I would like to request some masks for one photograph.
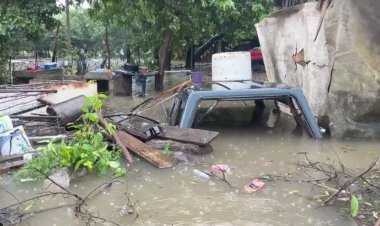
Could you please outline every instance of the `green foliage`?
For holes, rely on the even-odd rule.
[[[41,35],[41,33],[56,26],[56,20],[52,17],[60,11],[60,9],[56,4],[56,0],[41,0],[37,1],[23,0],[11,1],[13,0],[2,0],[0,3],[0,82],[3,82],[6,72],[7,62],[13,51],[17,51],[25,45],[25,41],[37,41]]]
[[[17,179],[42,179],[45,177],[40,172],[47,175],[50,175],[54,169],[61,167],[61,164],[58,151],[59,153],[60,146],[65,144],[63,142],[58,145],[54,144],[52,140],[47,146],[39,149],[41,152],[41,157],[35,158],[22,167],[17,173],[16,176]]]
[[[167,142],[164,146],[163,150],[160,151],[165,155],[167,155],[167,156],[172,154],[171,150],[170,149],[170,144],[168,143]]]
[[[260,0],[256,1],[236,0],[134,0],[118,1],[120,0],[87,0],[91,5],[90,14],[94,19],[111,25],[115,24],[127,30],[128,36],[126,40],[132,47],[141,49],[142,54],[148,62],[157,63],[158,58],[157,54],[162,44],[165,29],[170,28],[174,35],[171,47],[172,52],[183,52],[187,46],[200,44],[214,35],[219,33],[223,33],[226,41],[235,44],[242,40],[254,38],[256,34],[255,24],[269,13],[275,9],[271,0]]]
[[[121,153],[119,149],[114,150],[109,150],[105,135],[107,136],[113,133],[115,129],[113,125],[108,123],[105,130],[99,124],[99,118],[96,112],[100,110],[106,97],[104,94],[99,94],[91,97],[87,97],[86,100],[87,107],[82,108],[83,112],[82,118],[83,124],[70,126],[76,130],[73,139],[69,142],[62,142],[58,145],[51,142],[47,147],[43,148],[41,157],[34,159],[23,167],[16,175],[17,178],[35,178],[39,179],[44,177],[35,170],[36,169],[48,175],[55,169],[62,167],[69,167],[76,171],[82,168],[86,168],[90,172],[94,172],[100,176],[106,174],[108,170],[112,170],[115,176],[120,176],[125,174],[126,170],[120,166],[119,161]]]
[[[351,198],[351,211],[350,215],[353,217],[356,217],[359,211],[359,199],[355,196],[357,195],[352,195]]]

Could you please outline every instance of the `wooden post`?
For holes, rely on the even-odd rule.
[[[142,142],[136,138],[123,131],[118,131],[118,135],[120,138],[122,144],[126,146],[130,150],[142,157],[151,163],[159,168],[169,168],[173,166],[174,165],[172,161],[169,157],[164,156],[159,150],[155,149],[148,145]]]

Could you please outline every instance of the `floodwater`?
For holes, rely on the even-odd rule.
[[[190,163],[182,163],[171,169],[158,169],[145,161],[136,157],[136,165],[123,180],[124,184],[116,184],[88,202],[88,209],[104,218],[114,221],[121,225],[263,225],[355,225],[354,221],[348,217],[348,213],[333,207],[323,207],[307,197],[318,194],[318,188],[294,182],[286,182],[281,179],[266,182],[265,188],[255,194],[242,193],[243,186],[259,175],[285,175],[295,169],[294,163],[304,160],[303,152],[308,153],[309,157],[315,161],[330,162],[340,160],[347,167],[354,169],[364,169],[376,156],[380,142],[356,141],[314,140],[305,135],[297,135],[293,130],[295,124],[284,115],[280,120],[276,128],[271,129],[260,126],[240,125],[234,123],[230,125],[221,125],[203,124],[201,128],[217,131],[221,134],[212,143],[214,152],[201,156],[194,156]],[[70,203],[69,199],[57,197],[36,203],[31,210],[45,209],[57,205],[62,205],[62,208],[39,213],[18,225],[84,225],[73,213],[70,207],[64,206]],[[204,170],[204,165],[209,168],[210,164],[229,164],[232,173],[226,176],[232,187],[217,179],[209,181],[201,181],[192,175],[194,169]],[[12,192],[20,200],[25,199],[40,191],[44,185],[40,183],[14,183],[8,178],[1,178],[0,187]],[[83,196],[110,177],[98,177],[89,175],[72,182],[68,189]],[[106,105],[118,111],[125,111],[142,100],[135,97],[113,97]],[[127,202],[126,192],[132,202],[136,202],[137,220],[135,215],[124,215],[119,211]],[[14,202],[11,196],[0,189],[0,208]]]

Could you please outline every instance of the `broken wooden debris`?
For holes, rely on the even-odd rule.
[[[173,166],[174,164],[170,158],[161,153],[161,151],[153,148],[150,146],[144,143],[138,139],[127,133],[122,131],[118,131],[118,135],[123,145],[124,145],[130,150],[148,161],[159,168],[169,168]]]
[[[0,89],[0,93],[26,93],[30,92],[34,93],[32,92],[47,93],[57,93],[57,90],[53,89],[9,89],[5,88],[7,89]]]
[[[0,164],[3,163],[11,161],[19,160],[23,159],[23,154],[14,154],[16,155],[0,156]]]
[[[190,143],[194,144],[203,145],[209,144],[219,133],[217,132],[204,130],[188,128],[183,128],[171,126],[164,126],[164,132],[159,134],[158,134],[157,138],[163,139],[167,139],[186,143]]]
[[[12,225],[19,223],[20,223],[25,215],[25,214],[21,209],[21,211],[18,209],[2,208],[0,212],[0,224],[1,226],[3,222],[4,223]]]
[[[209,153],[213,151],[212,146],[209,144],[201,146],[201,145],[186,143],[170,140],[164,140],[152,139],[145,144],[147,144],[156,149],[157,149],[161,150],[165,148],[165,146],[169,146],[170,151],[175,152],[181,152],[198,155],[205,154]]]
[[[28,161],[21,159],[23,160],[18,160],[6,162],[0,164],[0,174],[2,174],[10,170],[15,168],[19,168],[23,166]]]
[[[111,137],[116,144],[122,149],[124,157],[125,157],[128,162],[132,164],[133,162],[133,160],[125,144],[123,143],[122,142],[118,134],[114,131],[113,133],[112,131],[112,137]],[[104,118],[100,109],[98,112],[97,112],[100,124],[104,129],[107,129],[107,123]]]
[[[21,167],[22,166],[29,160],[30,156],[33,156],[37,154],[36,152],[31,152],[27,153],[17,154],[5,156],[0,156],[0,174],[4,173],[12,169]]]
[[[52,116],[48,115],[44,116],[38,115],[10,115],[9,117],[13,119],[27,120],[34,121],[50,121],[58,118],[56,117],[58,116]]]
[[[29,141],[37,143],[40,143],[46,141],[55,140],[59,140],[66,139],[67,137],[66,135],[62,134],[58,135],[48,136],[41,136],[29,137]]]

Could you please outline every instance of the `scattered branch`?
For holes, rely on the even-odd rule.
[[[348,181],[337,191],[328,198],[321,204],[324,205],[329,202],[332,198],[336,197],[339,193],[345,189],[356,181],[360,179],[362,176],[366,174],[375,166],[378,159],[377,157],[370,165],[369,167],[357,176]]]
[[[72,192],[65,188],[45,174],[37,169],[34,169],[43,175],[48,180],[53,184],[57,186],[61,191],[54,192],[52,191],[45,191],[34,197],[26,199],[21,201],[16,198],[12,193],[4,189],[3,190],[10,194],[17,202],[6,207],[0,208],[0,217],[6,220],[11,223],[16,223],[21,221],[27,217],[40,212],[43,210],[38,210],[31,212],[25,213],[27,212],[20,213],[20,206],[26,203],[30,202],[34,203],[42,198],[47,197],[54,197],[58,195],[68,196],[74,199],[76,202],[74,205],[75,216],[79,217],[87,225],[102,223],[106,223],[114,225],[120,225],[117,223],[102,217],[99,214],[95,215],[82,206],[87,206],[86,201],[98,194],[105,189],[110,187],[116,183],[124,183],[119,180],[113,180],[105,182],[99,185],[92,190],[84,197]],[[135,209],[127,195],[128,201],[128,207]],[[44,210],[43,211],[46,211],[59,208],[63,206],[57,206],[52,208]],[[10,219],[6,219],[7,216]],[[32,206],[33,204],[28,205]]]

